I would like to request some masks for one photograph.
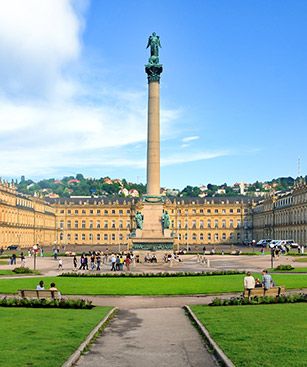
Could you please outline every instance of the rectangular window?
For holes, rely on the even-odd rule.
[[[195,229],[196,227],[196,221],[192,221],[192,228]]]
[[[218,228],[218,220],[214,220],[214,227],[217,228]]]
[[[200,220],[200,229],[203,229],[204,228],[204,224],[203,220]]]
[[[130,229],[130,221],[127,221],[126,226],[127,229]]]
[[[92,241],[93,239],[93,234],[91,232],[89,235],[89,240]]]
[[[74,237],[76,242],[77,240],[78,242],[78,234],[76,233]]]
[[[104,240],[107,241],[108,239],[108,234],[104,234]]]
[[[67,240],[70,241],[71,239],[71,234],[69,234],[71,233],[67,234]]]
[[[211,238],[211,233],[208,233],[207,236],[207,238],[210,242]]]
[[[233,222],[232,218],[229,222],[230,229],[231,228],[233,228]]]
[[[60,211],[61,214],[64,214],[64,210],[62,208]]]
[[[104,228],[107,229],[108,227],[108,221],[104,221]]]
[[[62,219],[60,222],[60,229],[63,229],[64,227],[64,222]]]
[[[99,241],[100,241],[101,238],[99,232],[96,237],[98,242]]]
[[[104,210],[104,214],[107,215],[108,215],[108,210]]]
[[[222,214],[226,214],[226,209],[222,209]]]
[[[218,214],[218,209],[215,209],[214,212],[216,214]]]
[[[111,237],[112,241],[115,241],[115,234],[112,234]]]
[[[86,228],[86,224],[85,220],[82,220],[82,224],[81,225],[82,229],[85,229]]]
[[[207,213],[210,214],[211,213],[211,209],[207,209]]]
[[[83,232],[82,237],[82,241],[85,241],[86,237],[86,236]]]
[[[112,214],[115,214],[115,209],[112,209]]]
[[[75,214],[78,214],[78,210],[75,210]]]
[[[67,221],[67,228],[70,229],[71,229],[71,221],[69,221],[71,220]]]
[[[115,226],[115,222],[116,221],[112,220],[111,228],[114,228],[112,229],[117,228]]]
[[[204,212],[204,210],[202,209],[200,209],[200,214],[203,214]]]
[[[94,210],[92,208],[90,211],[90,214],[94,214]]]
[[[86,210],[84,209],[82,209],[82,214],[86,214]]]
[[[71,214],[71,210],[69,210],[71,209],[67,210],[67,214]]]
[[[228,211],[231,213],[235,212],[234,211],[232,208]]]
[[[96,225],[96,229],[97,227],[98,229],[102,227],[101,226],[100,221],[97,221]]]
[[[97,214],[100,214],[101,212],[101,210],[99,209],[97,209]]]
[[[122,215],[123,214],[123,210],[119,210],[119,215]]]
[[[93,222],[92,219],[89,223],[89,228],[91,228],[92,230],[93,226]]]
[[[178,229],[181,229],[181,221],[178,221]]]
[[[75,221],[74,224],[74,228],[77,229],[78,227],[78,221]]]
[[[226,220],[222,220],[222,228],[226,228]]]
[[[241,209],[238,208],[237,211],[237,213],[241,213]]]

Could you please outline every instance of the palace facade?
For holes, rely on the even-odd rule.
[[[50,244],[54,241],[54,237],[56,221],[55,208],[40,198],[28,196],[18,193],[14,185],[0,182],[0,247],[5,248],[10,245],[17,245],[21,247],[30,247],[37,243],[46,244]]]
[[[303,180],[299,180],[291,191],[281,192],[265,199],[256,205],[253,211],[253,236],[255,240],[266,239],[292,239],[297,243],[307,245],[307,183]]]
[[[131,240],[136,226],[134,218],[137,211],[142,211],[143,203],[141,199],[133,198],[113,198],[75,197],[63,199],[50,199],[46,201],[40,198],[28,196],[17,192],[13,184],[0,183],[0,246],[5,248],[10,245],[17,245],[21,247],[30,247],[37,243],[43,246],[64,245],[102,245],[126,248],[131,245]],[[307,186],[305,182],[300,182],[290,191],[278,194],[257,202],[250,198],[245,197],[183,198],[165,198],[164,209],[170,215],[170,229],[176,249],[192,245],[238,244],[244,241],[259,240],[264,238],[279,239],[292,239],[301,244],[307,244]]]

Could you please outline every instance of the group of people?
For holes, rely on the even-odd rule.
[[[258,278],[255,279],[249,271],[247,272],[245,277],[244,278],[244,288],[248,293],[249,298],[252,290],[252,289],[257,288],[262,288],[266,291],[272,287],[276,286],[275,285],[271,275],[270,274],[269,275],[267,270],[263,270],[262,273],[262,281]]]
[[[77,271],[78,270],[83,270],[100,271],[102,264],[111,265],[111,271],[120,271],[124,270],[124,264],[127,271],[130,271],[130,266],[134,259],[134,256],[132,252],[125,254],[122,253],[118,254],[113,253],[110,255],[107,253],[103,253],[99,251],[90,251],[89,254],[83,253],[80,258],[79,263],[77,256],[73,256],[73,269]]]

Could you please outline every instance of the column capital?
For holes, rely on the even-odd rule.
[[[145,72],[147,73],[148,79],[148,83],[153,82],[155,81],[160,82],[160,74],[162,73],[163,69],[163,68],[162,64],[149,64],[145,65]]]

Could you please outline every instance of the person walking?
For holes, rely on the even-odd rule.
[[[74,255],[73,260],[73,267],[76,272],[77,269],[77,259],[76,255]]]
[[[114,254],[112,254],[111,257],[111,271],[116,271],[116,266],[115,268],[116,262],[116,258]]]
[[[63,262],[61,258],[59,258],[58,263],[58,270],[63,270]]]

